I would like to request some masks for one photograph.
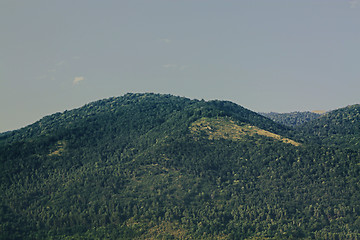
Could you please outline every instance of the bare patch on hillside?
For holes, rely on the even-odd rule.
[[[58,141],[55,146],[55,149],[52,150],[51,153],[48,154],[48,156],[59,156],[65,151],[66,143],[64,140],[62,141]]]
[[[202,118],[192,123],[190,127],[190,131],[194,136],[195,138],[204,137],[213,140],[223,139],[240,140],[244,139],[245,136],[253,136],[258,135],[272,138],[282,142],[296,146],[301,144],[292,140],[259,128],[248,124],[239,125],[230,119],[224,118]]]

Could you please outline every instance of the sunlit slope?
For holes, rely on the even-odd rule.
[[[192,123],[189,129],[193,135],[197,138],[204,136],[211,140],[227,139],[236,140],[250,140],[246,137],[251,136],[262,136],[270,138],[285,143],[291,144],[298,147],[301,144],[288,138],[283,137],[280,135],[270,132],[249,124],[238,124],[234,121],[230,119],[226,118],[208,118],[204,117]]]

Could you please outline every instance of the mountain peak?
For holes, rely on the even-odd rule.
[[[169,95],[148,93],[129,93],[122,96],[96,101],[79,108],[48,116],[24,128],[0,136],[0,239],[175,239],[253,239],[257,238],[306,239],[353,239],[360,238],[358,221],[360,201],[358,187],[360,167],[358,142],[360,134],[358,122],[360,117],[358,105],[328,113],[296,128],[286,127],[243,107],[228,101],[202,101]]]

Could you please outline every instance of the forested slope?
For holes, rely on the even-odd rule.
[[[281,113],[272,112],[268,113],[259,113],[264,116],[265,116],[278,123],[282,124],[286,126],[293,127],[299,126],[303,124],[316,119],[320,117],[322,115],[317,113],[307,111],[305,112],[301,112]]]
[[[127,94],[121,97],[107,99],[88,104],[81,108],[48,116],[25,128],[1,135],[0,144],[1,183],[0,194],[0,239],[235,239],[294,239],[303,238],[326,239],[356,239],[360,237],[360,201],[359,191],[360,155],[357,149],[334,147],[319,143],[315,145],[306,136],[306,129],[297,132],[233,103],[224,101],[199,101],[169,95],[147,94]]]
[[[296,129],[300,138],[310,140],[314,144],[326,145],[335,147],[344,148],[351,148],[360,149],[360,105],[356,104],[335,110],[322,115],[322,116],[315,120],[307,122],[302,126]]]

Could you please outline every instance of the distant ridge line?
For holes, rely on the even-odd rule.
[[[315,110],[311,111],[312,113],[323,114],[327,112],[326,110]]]

